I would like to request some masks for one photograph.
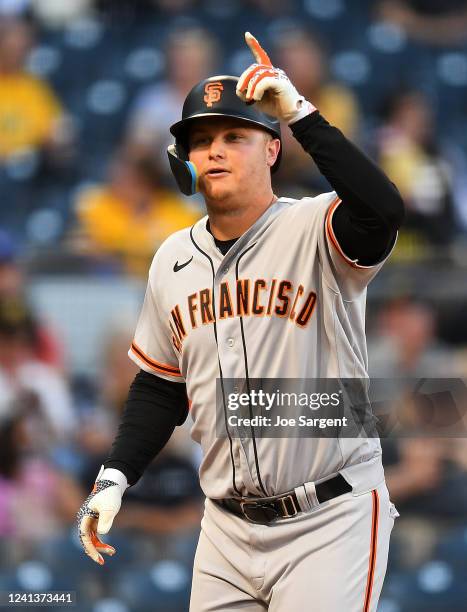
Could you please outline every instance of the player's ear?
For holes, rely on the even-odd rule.
[[[269,138],[267,142],[267,148],[266,152],[267,154],[267,163],[272,169],[278,157],[281,145],[280,139],[276,138]]]

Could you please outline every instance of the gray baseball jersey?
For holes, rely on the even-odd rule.
[[[142,369],[172,381],[186,382],[192,420],[192,438],[202,445],[203,458],[200,468],[201,487],[208,498],[223,498],[241,495],[276,495],[290,490],[301,483],[314,481],[340,471],[352,485],[355,493],[370,491],[384,480],[380,444],[378,438],[257,438],[254,449],[250,439],[220,437],[216,433],[216,379],[269,378],[367,378],[367,364],[365,333],[366,287],[389,256],[375,266],[362,266],[351,260],[340,249],[332,229],[332,216],[340,202],[335,192],[298,200],[281,198],[271,205],[223,256],[206,226],[207,216],[192,227],[173,234],[160,247],[150,268],[148,285],[134,340],[129,355]]]

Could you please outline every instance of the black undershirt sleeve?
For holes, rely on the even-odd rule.
[[[293,135],[314,160],[317,166],[341,199],[342,203],[334,212],[332,222],[335,235],[344,253],[362,265],[374,265],[383,259],[393,246],[397,231],[404,219],[404,204],[397,189],[377,165],[343,135],[340,130],[331,125],[316,111],[291,125]]]
[[[116,436],[109,455],[103,465],[107,468],[115,468],[124,473],[130,486],[135,484],[149,464],[165,445],[171,436],[176,426],[183,424],[188,414],[188,402],[185,384],[169,381],[140,370],[130,387],[128,396]]]

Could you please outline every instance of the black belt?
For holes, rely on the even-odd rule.
[[[261,498],[249,498],[237,499],[233,498],[221,499],[214,499],[215,502],[233,513],[248,519],[250,522],[262,524],[270,523],[279,518],[290,518],[295,516],[302,511],[294,490],[278,496]],[[340,473],[334,477],[321,482],[315,485],[316,496],[319,503],[328,501],[352,490],[351,486]]]

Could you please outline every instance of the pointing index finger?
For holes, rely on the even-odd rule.
[[[266,51],[262,47],[258,41],[250,32],[245,32],[245,40],[247,44],[252,52],[257,62],[257,63],[272,67],[272,63]]]

